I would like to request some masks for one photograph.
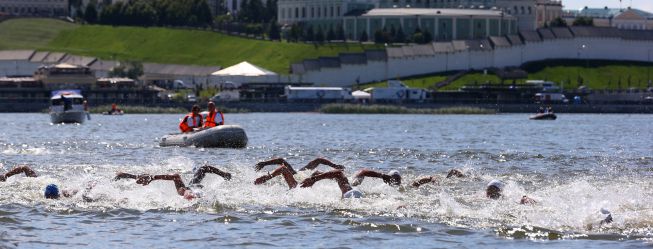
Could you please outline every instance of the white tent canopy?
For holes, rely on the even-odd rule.
[[[275,76],[278,74],[263,68],[257,66],[250,63],[246,61],[240,63],[218,71],[211,74],[217,76]]]
[[[351,92],[354,99],[371,99],[371,94],[363,91],[358,90],[358,91]]]

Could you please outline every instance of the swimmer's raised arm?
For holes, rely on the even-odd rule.
[[[284,178],[290,189],[295,188],[298,184],[293,175],[293,172],[287,167],[283,165],[281,165],[271,173],[269,173],[260,177],[256,179],[254,183],[255,185],[259,185],[264,183],[273,178],[279,175],[283,175]]]
[[[184,196],[184,192],[185,192],[187,188],[183,182],[179,174],[161,175],[150,175],[146,174],[144,175],[140,175],[137,179],[137,183],[145,186],[155,180],[169,180],[174,182],[176,188],[179,195]]]
[[[331,167],[335,169],[339,169],[341,170],[346,168],[342,165],[339,165],[334,163],[329,160],[322,158],[316,158],[308,163],[307,165],[300,169],[299,170],[299,171],[308,170],[312,170],[314,169],[321,164],[323,164]]]
[[[372,170],[367,169],[363,169],[358,172],[358,173],[354,175],[355,180],[352,186],[356,186],[360,185],[365,177],[371,177],[378,178],[382,179],[385,183],[392,185],[399,185],[401,182],[401,178],[398,172],[393,170],[388,173],[390,174],[386,174],[382,173]]]
[[[429,183],[436,183],[437,181],[437,179],[433,176],[427,176],[429,177],[424,177],[417,180],[412,183],[412,187],[418,188],[422,185]]]
[[[260,162],[255,165],[255,169],[256,171],[260,171],[263,168],[268,165],[278,164],[279,165],[283,165],[289,168],[293,173],[294,174],[296,174],[296,172],[292,167],[285,159],[281,158],[276,158],[269,160]]]
[[[312,176],[304,180],[301,184],[302,188],[310,187],[319,181],[327,179],[331,179],[335,180],[338,184],[341,191],[343,195],[348,191],[353,190],[342,170],[333,170],[331,171],[315,175]]]
[[[6,181],[6,179],[14,175],[23,173],[28,177],[37,177],[37,175],[30,167],[25,165],[21,165],[21,166],[14,167],[13,169],[3,175],[0,175],[0,181]]]
[[[118,172],[114,178],[112,179],[116,181],[122,179],[137,179],[138,177],[138,175],[131,174],[123,172]]]
[[[190,183],[191,184],[198,184],[202,181],[206,174],[207,173],[212,173],[220,176],[226,180],[230,180],[231,178],[231,174],[223,171],[215,167],[209,165],[205,165],[201,167],[196,171],[194,176]]]
[[[461,178],[466,176],[460,170],[456,169],[451,169],[448,173],[446,177],[447,178],[448,178],[456,177]]]

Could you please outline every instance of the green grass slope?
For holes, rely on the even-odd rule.
[[[25,19],[12,19],[0,22],[0,50],[15,49],[46,49],[48,44],[62,31],[75,29],[79,26],[77,25],[63,21],[51,19],[23,18]]]
[[[93,56],[104,59],[127,60],[162,63],[230,66],[245,60],[278,73],[288,73],[290,63],[321,56],[334,56],[342,52],[357,52],[378,47],[374,45],[344,44],[328,44],[317,46],[312,44],[265,41],[226,35],[209,31],[163,28],[117,27],[98,25],[78,25],[52,19],[38,19],[12,19],[0,23],[0,49],[34,49],[67,52],[79,55]]]
[[[290,63],[321,56],[334,56],[341,52],[355,52],[364,50],[363,46],[356,44],[328,44],[317,46],[310,44],[298,43],[276,42],[242,38],[208,31],[158,28],[117,27],[94,25],[83,25],[76,29],[62,31],[48,46],[48,49],[84,55],[94,56],[106,59],[133,60],[163,63],[230,66],[245,60],[278,73],[287,73]]]

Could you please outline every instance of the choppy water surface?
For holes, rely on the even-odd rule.
[[[557,121],[529,121],[526,115],[365,115],[265,114],[226,114],[227,123],[242,125],[249,134],[249,146],[244,149],[160,148],[157,141],[162,135],[176,131],[180,115],[151,115],[95,116],[84,125],[50,125],[47,114],[0,114],[0,165],[3,173],[17,164],[30,164],[41,175],[36,178],[15,176],[0,184],[0,247],[152,247],[156,248],[201,246],[354,248],[359,247],[439,248],[444,247],[525,247],[606,248],[651,246],[653,242],[653,136],[651,115],[561,115]],[[377,179],[366,179],[359,188],[367,194],[364,199],[342,199],[335,182],[319,182],[313,188],[289,190],[280,177],[257,187],[252,181],[265,172],[254,172],[253,164],[272,157],[284,157],[297,168],[316,157],[325,157],[348,167],[346,171],[350,176],[364,167],[382,170],[398,169],[402,172],[405,186],[421,175],[445,175],[450,168],[459,168],[471,176],[463,179],[446,179],[419,189],[390,187]],[[145,187],[135,184],[133,180],[110,181],[117,171],[158,174],[179,173],[189,182],[193,166],[207,162],[234,174],[230,182],[211,174],[204,179],[204,198],[189,202],[177,195],[171,182],[157,181]],[[42,197],[43,186],[53,182],[66,189],[84,189],[91,182],[98,183],[86,194],[97,201],[87,203],[80,194],[68,199],[47,200]],[[484,198],[484,186],[494,177],[506,182],[505,198],[495,201]],[[603,217],[599,211],[603,206],[613,212],[614,222],[606,227],[597,225]],[[536,205],[526,206],[516,203],[523,194],[538,200]],[[299,172],[299,180],[306,178],[311,172]]]

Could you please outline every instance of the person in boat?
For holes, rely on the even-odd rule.
[[[553,110],[551,106],[549,106],[548,108],[547,106],[546,113],[553,114]]]
[[[180,130],[185,133],[187,132],[191,132],[196,128],[201,128],[202,126],[202,117],[200,113],[200,107],[197,105],[193,105],[191,109],[191,113],[187,114],[182,120],[179,125]]]
[[[209,101],[207,107],[209,112],[207,116],[203,126],[204,128],[208,128],[215,127],[220,125],[224,125],[224,117],[222,112],[217,109],[214,103],[215,102]]]
[[[61,94],[61,99],[63,103],[64,108],[64,111],[71,110],[72,108],[72,101],[64,96],[64,94]]]
[[[504,183],[496,179],[489,182],[486,188],[486,195],[488,198],[496,200],[501,198],[502,197],[502,193],[505,186],[505,184]],[[520,200],[519,204],[528,205],[532,205],[537,203],[534,199],[527,197],[529,196],[524,195]]]
[[[111,108],[111,110],[107,113],[110,114],[119,114],[123,112],[121,109],[119,109],[116,103],[112,103]]]
[[[283,176],[285,180],[288,185],[289,189],[295,188],[298,184],[294,176],[297,172],[285,159],[281,158],[277,158],[269,160],[260,162],[255,165],[255,170],[259,171],[268,165],[272,165],[276,164],[279,165],[276,169],[271,172],[256,179],[254,183],[256,185],[262,184],[279,175]],[[308,163],[306,166],[303,167],[298,171],[313,170],[318,166],[322,164],[332,167],[332,168],[341,170],[345,168],[344,166],[334,163],[329,160],[322,158],[316,158]],[[323,172],[317,171],[312,175],[321,174]]]
[[[429,176],[418,179],[414,181],[411,185],[413,187],[418,188],[423,185],[429,183],[436,183],[440,180],[438,180],[439,176],[435,175],[433,176]],[[462,178],[466,176],[460,170],[456,169],[451,169],[448,173],[446,177],[447,178]]]
[[[207,173],[212,173],[220,176],[226,180],[231,180],[231,174],[209,165],[205,165],[195,169],[194,176],[190,182],[190,186],[186,186],[179,174],[155,175],[146,174],[136,175],[122,172],[118,172],[114,180],[127,179],[136,179],[136,183],[145,186],[156,180],[166,180],[173,181],[178,194],[188,200],[191,200],[195,198],[200,198],[202,193],[199,189],[203,187],[200,183],[204,178]]]
[[[544,108],[541,106],[540,106],[537,112],[539,114],[541,114],[545,112]]]
[[[0,182],[4,182],[10,177],[19,174],[24,173],[26,177],[37,177],[37,175],[34,170],[33,170],[28,166],[24,165],[20,165],[15,167],[6,173],[2,175],[0,175]]]

